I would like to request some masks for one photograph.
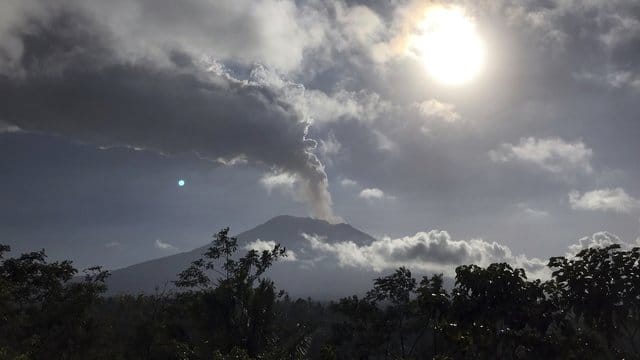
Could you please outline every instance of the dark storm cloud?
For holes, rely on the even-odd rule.
[[[278,93],[259,83],[237,80],[224,73],[203,70],[189,54],[173,51],[167,55],[174,64],[158,64],[152,60],[123,61],[113,48],[113,38],[81,12],[66,9],[52,13],[47,20],[29,25],[29,31],[22,34],[20,72],[17,76],[7,74],[0,76],[0,95],[5,103],[0,109],[0,119],[23,130],[65,135],[74,139],[103,146],[124,146],[147,149],[165,153],[191,152],[212,160],[243,155],[254,162],[296,174],[300,178],[304,200],[311,204],[316,217],[332,219],[331,202],[323,166],[310,151],[315,142],[306,139],[307,119]]]

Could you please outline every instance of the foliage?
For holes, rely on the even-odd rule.
[[[81,278],[69,261],[48,262],[44,251],[32,252],[13,258],[7,257],[10,248],[0,244],[0,359],[324,359],[586,359],[638,359],[640,327],[640,248],[624,250],[618,245],[586,249],[573,256],[550,258],[552,277],[545,281],[528,279],[524,270],[502,263],[492,264],[485,268],[465,264],[456,269],[455,283],[448,287],[442,275],[424,276],[419,280],[405,267],[374,280],[372,289],[363,296],[351,296],[326,305],[307,299],[292,300],[266,277],[271,266],[287,253],[280,245],[265,251],[250,250],[242,255],[238,254],[238,240],[225,228],[216,234],[209,249],[176,277],[176,291],[166,288],[149,295],[102,297],[108,273],[96,267],[87,269]]]
[[[285,249],[279,245],[270,250],[265,250],[260,253],[255,250],[249,250],[242,258],[233,258],[238,248],[237,238],[227,236],[230,228],[225,228],[216,234],[210,247],[201,258],[193,262],[190,267],[179,274],[175,283],[179,288],[198,289],[182,294],[179,298],[193,319],[198,319],[194,327],[211,342],[198,344],[202,356],[213,352],[214,347],[225,352],[230,352],[237,348],[246,349],[249,356],[255,356],[269,349],[275,339],[274,328],[274,307],[277,296],[273,282],[261,277],[276,260],[286,255]],[[211,271],[216,275],[215,280],[210,275]]]
[[[104,281],[109,274],[97,267],[85,270],[84,280],[74,280],[77,271],[69,261],[47,263],[44,250],[25,254],[15,258],[4,259],[4,254],[11,250],[8,246],[0,245],[0,355],[4,358],[47,359],[53,354],[62,359],[81,359],[90,356],[95,340],[94,334],[99,326],[89,312],[100,300],[98,295],[105,290]]]
[[[563,307],[569,310],[572,320],[580,326],[581,332],[585,332],[592,337],[591,342],[598,341],[604,343],[607,352],[617,357],[629,353],[639,354],[637,336],[640,329],[640,247],[629,250],[621,250],[620,245],[615,244],[606,247],[585,249],[578,253],[575,258],[555,257],[550,259],[549,266],[554,270],[552,274],[557,285]]]

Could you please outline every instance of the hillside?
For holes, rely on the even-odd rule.
[[[275,217],[264,223],[237,235],[239,247],[244,253],[246,244],[259,240],[279,243],[295,253],[298,260],[287,259],[276,264],[267,275],[276,282],[276,286],[287,289],[291,296],[311,297],[325,299],[348,295],[368,288],[376,274],[366,271],[351,268],[347,271],[343,271],[334,260],[329,260],[313,254],[302,234],[311,234],[321,236],[329,243],[349,241],[359,245],[366,245],[375,240],[373,237],[345,223],[331,224],[325,221],[308,218],[283,215]],[[193,250],[144,262],[113,271],[107,282],[110,294],[127,293],[133,294],[142,292],[151,293],[157,288],[172,287],[171,283],[179,272],[184,269],[207,249],[207,244]]]

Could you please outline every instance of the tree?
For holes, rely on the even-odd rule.
[[[418,310],[417,311],[423,326],[412,347],[412,351],[427,329],[431,331],[432,337],[432,357],[438,356],[438,337],[444,327],[446,326],[447,314],[450,308],[450,299],[446,290],[443,285],[443,274],[431,276],[431,278],[424,276],[417,290],[418,295],[416,301]]]
[[[233,258],[238,248],[237,238],[228,236],[229,228],[224,228],[214,236],[212,244],[200,259],[192,262],[191,266],[180,273],[175,283],[178,287],[192,290],[182,298],[188,301],[195,316],[205,319],[200,328],[208,333],[208,339],[204,339],[201,343],[207,352],[212,345],[226,354],[236,347],[246,349],[249,356],[255,356],[268,349],[273,339],[274,306],[277,296],[273,282],[262,277],[269,267],[280,258],[286,256],[286,250],[278,244],[271,249],[262,251],[250,250],[243,257]],[[215,278],[210,277],[214,274]]]
[[[390,332],[386,331],[386,319],[382,310],[374,303],[366,298],[362,299],[355,295],[350,297],[340,299],[338,303],[333,303],[330,307],[333,313],[339,316],[337,321],[332,324],[332,336],[330,342],[336,346],[336,350],[347,358],[358,359],[371,359],[375,354],[388,353],[388,345]]]
[[[456,270],[456,286],[453,292],[453,310],[456,321],[461,330],[457,340],[463,340],[475,357],[486,358],[517,358],[523,356],[550,356],[547,352],[553,349],[548,342],[547,331],[553,322],[552,316],[555,311],[545,292],[545,288],[540,280],[527,281],[524,269],[514,268],[505,263],[490,264],[486,269],[473,265],[460,266]]]
[[[106,289],[104,282],[109,273],[96,266],[85,270],[84,279],[73,279],[78,272],[69,261],[47,263],[44,250],[23,254],[16,258],[3,258],[10,249],[7,245],[0,245],[0,356],[10,358],[48,359],[52,356],[62,359],[80,359],[92,356],[93,346],[96,340],[95,334],[98,327],[90,311],[94,305],[100,301],[100,295]]]
[[[392,348],[386,351],[392,354],[397,351],[397,356],[404,359],[414,349],[409,347],[408,340],[408,332],[411,326],[408,322],[414,319],[411,299],[416,287],[416,280],[412,276],[410,270],[404,267],[400,267],[391,275],[384,277],[375,279],[373,289],[367,293],[366,299],[370,301],[375,305],[382,304],[385,306],[385,327],[390,335],[395,333],[398,337],[399,349],[395,350]]]
[[[585,327],[591,330],[596,337],[590,341],[599,340],[603,341],[610,355],[628,357],[633,354],[638,354],[637,336],[640,327],[640,247],[622,251],[620,245],[614,244],[609,246],[588,248],[581,251],[574,257],[554,257],[549,260],[549,267],[554,268],[553,275],[569,315],[574,317],[574,321],[578,327]],[[618,340],[625,339],[625,344]],[[598,344],[591,344],[592,348]]]

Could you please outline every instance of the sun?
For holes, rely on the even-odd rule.
[[[456,7],[449,7],[438,6],[427,8],[423,18],[418,22],[416,30],[410,42],[412,52],[418,56],[424,64],[429,74],[438,81],[450,85],[458,85],[468,82],[478,75],[485,62],[485,46],[475,27],[473,19],[467,16],[462,8]]]

